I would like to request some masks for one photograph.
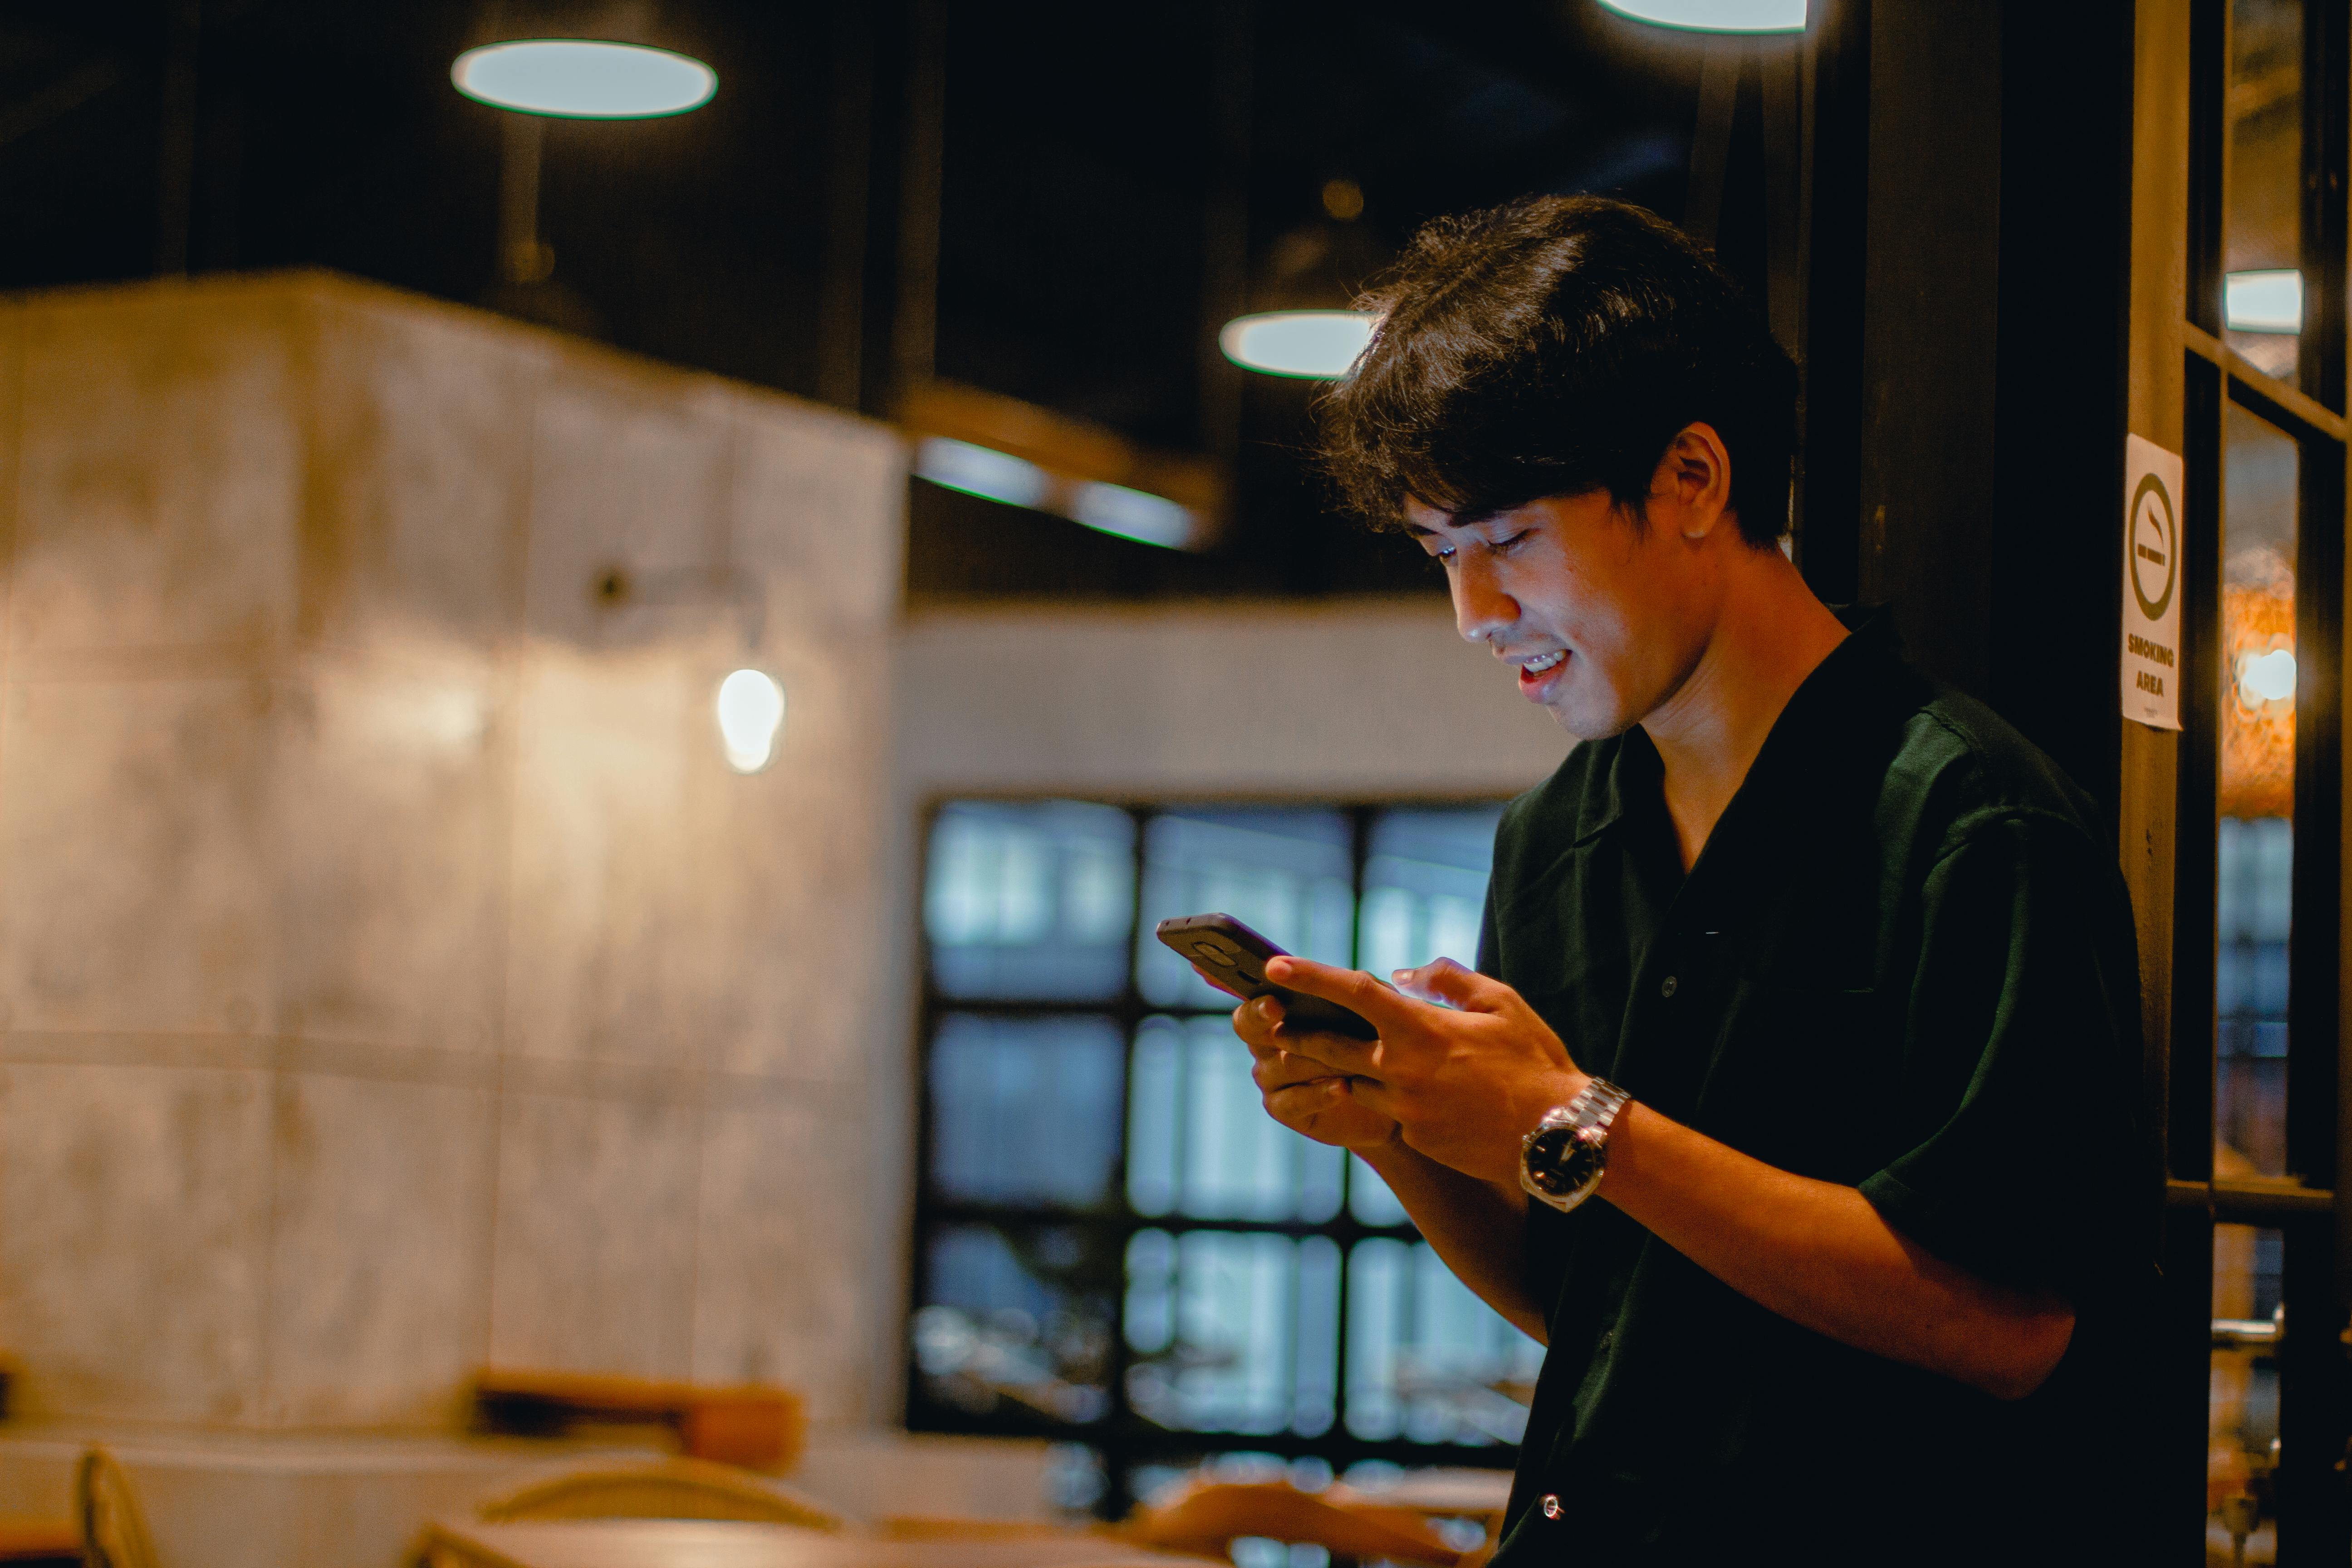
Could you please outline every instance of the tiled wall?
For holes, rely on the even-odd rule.
[[[902,451],[887,431],[789,401],[339,279],[296,276],[41,295],[0,305],[0,1346],[26,1365],[21,1406],[34,1413],[248,1426],[436,1426],[454,1417],[465,1376],[481,1363],[794,1384],[824,1419],[863,1417],[894,1354],[898,1301],[878,1300],[901,1237],[871,1202],[877,1060],[904,1048],[882,1019],[890,626],[899,573]],[[587,589],[599,570],[705,567],[726,555],[765,584],[761,665],[783,681],[791,706],[779,762],[751,778],[726,770],[709,711],[717,679],[745,657],[740,620],[719,606],[600,608]]]

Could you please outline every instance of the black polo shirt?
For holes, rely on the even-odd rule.
[[[1578,1062],[1661,1112],[1781,1169],[1858,1187],[1893,1226],[1934,1253],[1994,1280],[2056,1289],[2075,1304],[2079,1324],[2064,1364],[2034,1395],[2011,1404],[1835,1342],[1756,1306],[1599,1198],[1567,1215],[1529,1204],[1529,1271],[1550,1329],[1498,1563],[2028,1562],[2072,1557],[2129,1523],[2118,1478],[2136,1474],[2135,1342],[2149,1300],[2160,1184],[2139,1116],[2138,971],[2126,894],[2092,805],[2059,770],[1992,712],[1908,668],[1880,616],[1836,648],[1794,695],[1687,876],[1663,800],[1659,755],[1643,731],[1577,746],[1551,780],[1512,803],[1497,834],[1480,966],[1517,989],[1559,1034]]]

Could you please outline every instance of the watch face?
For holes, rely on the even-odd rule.
[[[1572,1127],[1559,1126],[1541,1129],[1527,1143],[1524,1161],[1528,1179],[1544,1195],[1561,1199],[1575,1195],[1593,1176],[1596,1162],[1591,1149]]]

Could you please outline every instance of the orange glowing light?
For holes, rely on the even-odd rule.
[[[2274,552],[2263,550],[2259,562],[2231,561],[2231,581],[2222,587],[2221,742],[2220,814],[2230,818],[2293,817],[2295,703],[2291,685],[2281,690],[2280,673],[2292,671],[2294,645],[2294,582],[2293,571]]]

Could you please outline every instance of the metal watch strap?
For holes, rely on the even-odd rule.
[[[1632,1098],[1624,1089],[1594,1075],[1571,1100],[1547,1111],[1534,1129],[1523,1138],[1520,1184],[1533,1196],[1564,1213],[1579,1205],[1596,1189],[1605,1167],[1608,1134],[1616,1118]],[[1563,1197],[1547,1193],[1535,1184],[1527,1169],[1527,1152],[1539,1132],[1563,1127],[1571,1131],[1592,1156],[1592,1173],[1575,1192]]]

